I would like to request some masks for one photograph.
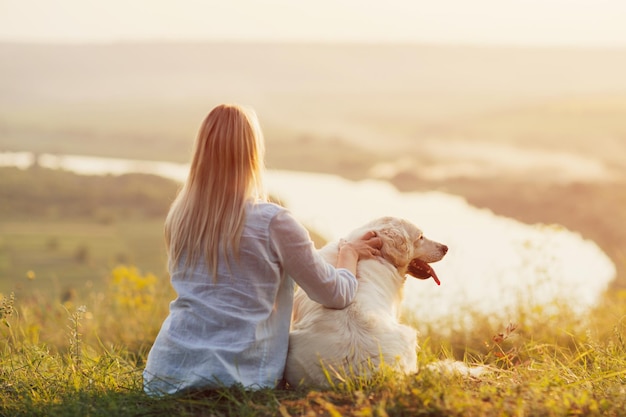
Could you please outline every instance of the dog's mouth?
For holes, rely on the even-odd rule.
[[[440,281],[437,276],[433,268],[427,263],[417,258],[415,258],[410,261],[407,272],[411,275],[417,278],[422,279],[427,279],[432,277],[437,284],[440,285]]]

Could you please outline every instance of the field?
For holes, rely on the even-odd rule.
[[[421,333],[420,365],[449,357],[494,367],[491,373],[476,379],[441,374],[425,369],[416,375],[403,376],[382,370],[373,381],[348,380],[328,391],[289,389],[249,391],[236,387],[166,399],[154,399],[143,395],[141,374],[145,358],[173,297],[164,269],[162,242],[162,216],[177,185],[166,180],[144,176],[108,177],[86,177],[34,168],[25,171],[4,167],[1,178],[11,178],[10,183],[32,191],[30,195],[20,198],[13,195],[11,207],[4,206],[1,227],[2,320],[0,410],[4,416],[143,415],[207,415],[272,416],[327,415],[331,416],[442,415],[484,416],[494,415],[620,415],[626,404],[626,322],[626,291],[612,290],[597,309],[584,317],[573,314],[566,305],[519,307],[513,324],[503,317],[483,317],[473,312],[476,325],[470,328],[459,327],[460,317],[450,317],[439,323],[412,323]],[[145,196],[140,205],[129,196],[137,194],[137,182]],[[50,183],[36,192],[36,184],[45,177]],[[85,189],[91,190],[88,198],[73,200],[72,196],[83,194]],[[56,182],[57,192],[48,192]],[[146,192],[152,182],[153,192]]]
[[[477,379],[443,374],[424,369],[417,375],[404,376],[381,370],[371,381],[349,379],[325,392],[297,388],[254,391],[233,387],[169,398],[154,399],[142,394],[141,373],[145,356],[163,318],[169,297],[163,277],[143,273],[135,268],[121,266],[112,270],[106,288],[79,300],[52,302],[45,294],[29,299],[14,299],[7,294],[2,300],[0,313],[2,318],[0,414],[8,416],[118,416],[171,414],[185,416],[297,416],[306,415],[349,416],[453,415],[464,416],[538,415],[547,416],[589,415],[620,416],[626,406],[626,335],[624,291],[608,296],[601,307],[585,317],[576,317],[562,305],[557,315],[538,308],[518,310],[518,323],[507,323],[496,317],[476,317],[478,325],[450,335],[444,330],[458,318],[450,317],[448,323],[437,323],[423,333],[419,361],[422,367],[438,359],[451,357],[454,350],[465,352],[459,359],[492,366],[492,372]]]
[[[529,223],[558,223],[596,242],[615,262],[619,273],[601,303],[582,317],[565,305],[522,305],[510,317],[482,316],[473,311],[432,324],[405,318],[420,331],[420,374],[403,376],[382,370],[372,381],[348,380],[326,392],[296,388],[250,391],[235,387],[158,400],[143,395],[141,374],[146,356],[173,297],[165,267],[162,231],[164,217],[179,184],[148,175],[82,176],[35,166],[26,170],[0,166],[0,416],[129,416],[133,415],[230,416],[502,416],[621,416],[626,408],[626,107],[626,55],[620,50],[593,50],[361,45],[132,44],[88,46],[0,44],[0,151],[73,154],[187,162],[196,128],[209,107],[221,101],[235,101],[255,105],[265,131],[268,168],[333,173],[350,179],[383,178],[402,191],[440,190],[465,197],[472,204]],[[426,369],[428,364],[447,357],[490,366],[492,371],[478,379],[444,375]]]

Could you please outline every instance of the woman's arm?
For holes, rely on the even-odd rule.
[[[358,286],[355,275],[357,262],[360,256],[368,256],[372,251],[367,242],[374,238],[373,244],[381,239],[370,236],[368,240],[360,239],[342,243],[337,268],[325,261],[315,248],[307,230],[286,210],[276,215],[270,225],[271,246],[279,260],[283,269],[307,294],[312,300],[331,308],[344,308],[352,302]]]

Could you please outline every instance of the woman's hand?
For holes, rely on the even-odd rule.
[[[339,243],[339,251],[337,263],[337,268],[344,268],[350,270],[356,277],[356,266],[359,259],[370,259],[380,256],[380,250],[382,246],[382,240],[378,237],[374,231],[368,231],[361,237],[350,241],[342,240]]]
[[[340,253],[344,249],[354,250],[358,256],[358,259],[369,259],[380,256],[380,250],[382,246],[382,240],[378,237],[374,231],[369,231],[359,238],[349,241],[342,239],[339,244],[339,249]]]

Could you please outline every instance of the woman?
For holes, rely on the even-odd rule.
[[[381,242],[372,232],[360,239],[340,245],[337,267],[328,264],[318,255],[306,229],[285,209],[267,201],[263,180],[264,143],[256,115],[252,111],[236,105],[220,105],[213,109],[204,120],[196,140],[188,178],[172,205],[165,223],[165,239],[172,285],[178,294],[148,356],[144,377],[144,389],[154,395],[238,384],[251,388],[273,387],[281,380],[287,355],[289,329],[295,281],[314,300],[330,308],[342,309],[351,304],[357,288],[356,267],[358,259],[378,256]]]

